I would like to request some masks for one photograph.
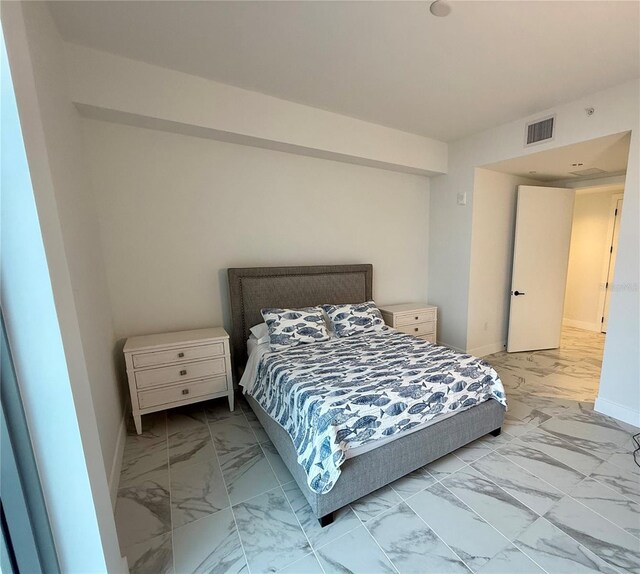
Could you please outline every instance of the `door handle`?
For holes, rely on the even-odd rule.
[[[517,296],[524,295],[526,294],[524,292],[520,292],[516,290],[516,291],[513,292],[513,295]]]

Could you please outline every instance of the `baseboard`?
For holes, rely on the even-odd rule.
[[[632,409],[625,405],[619,404],[600,397],[598,397],[595,402],[594,411],[607,415],[626,423],[630,424],[636,427],[640,427],[640,411]]]
[[[499,352],[504,351],[506,347],[506,342],[497,342],[477,347],[467,350],[467,353],[471,354],[478,357],[482,357]]]
[[[120,476],[122,468],[123,459],[126,436],[126,417],[128,412],[126,409],[121,421],[117,438],[115,451],[108,482],[112,505],[114,512],[116,503]]]
[[[586,330],[597,332],[601,332],[601,324],[596,322],[596,323],[587,322],[574,320],[566,318],[563,318],[562,325],[566,326]]]

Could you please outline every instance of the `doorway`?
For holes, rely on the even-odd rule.
[[[492,364],[511,371],[508,377],[515,386],[534,382],[537,389],[545,394],[592,402],[597,395],[605,336],[609,297],[615,286],[614,280],[616,244],[622,206],[617,203],[623,192],[630,138],[627,132],[484,166],[477,171],[490,171],[501,177],[475,177],[485,182],[483,190],[474,185],[474,202],[492,207],[484,210],[484,221],[477,221],[474,205],[474,229],[510,229],[510,236],[504,238],[511,245],[501,253],[505,279],[500,281],[503,291],[503,352],[482,353]],[[536,331],[535,321],[541,319],[556,322],[559,335],[553,343],[527,345],[527,340],[513,353],[506,353],[514,300],[519,304],[529,298],[528,286],[512,285],[518,204],[518,190],[520,186],[526,187],[571,189],[575,194],[574,210],[565,221],[570,232],[569,257],[565,259],[566,281],[556,282],[558,292],[555,296],[560,302],[553,318],[542,312],[521,313],[520,319],[531,323],[522,325],[521,332]],[[471,308],[476,299],[470,294],[470,325],[467,337],[474,336],[470,352],[482,347],[482,331],[488,328],[482,312]],[[494,208],[502,198],[505,208],[510,200],[509,209]],[[488,259],[471,264],[481,270]],[[491,221],[494,210],[504,221]],[[548,227],[544,217],[538,215],[541,227]],[[504,188],[498,193],[492,186],[499,184]],[[544,276],[544,265],[534,271]],[[515,298],[515,289],[527,296]],[[485,301],[489,290],[482,286]],[[511,183],[511,193],[506,189]]]
[[[563,325],[600,333],[606,333],[608,318],[610,296],[614,288],[614,274],[620,218],[622,213],[624,187],[620,186],[612,186],[608,188],[597,187],[578,190],[575,201],[563,320]]]

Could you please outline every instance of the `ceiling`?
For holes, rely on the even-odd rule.
[[[429,1],[303,1],[295,2],[207,1],[51,1],[50,7],[62,37],[71,42],[354,117],[446,141],[450,141],[501,124],[640,76],[639,31],[640,3],[620,1],[452,1],[452,15],[442,19],[429,14]]]
[[[630,139],[630,133],[626,132],[548,150],[484,166],[483,167],[496,171],[517,175],[544,182],[566,180],[575,180],[589,176],[576,175],[571,172],[596,168],[607,173],[594,174],[590,177],[601,178],[624,173],[627,167]]]

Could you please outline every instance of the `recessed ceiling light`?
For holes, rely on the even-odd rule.
[[[430,11],[434,16],[441,17],[445,17],[449,15],[451,11],[451,6],[447,1],[443,0],[437,0],[432,2],[430,6]]]

